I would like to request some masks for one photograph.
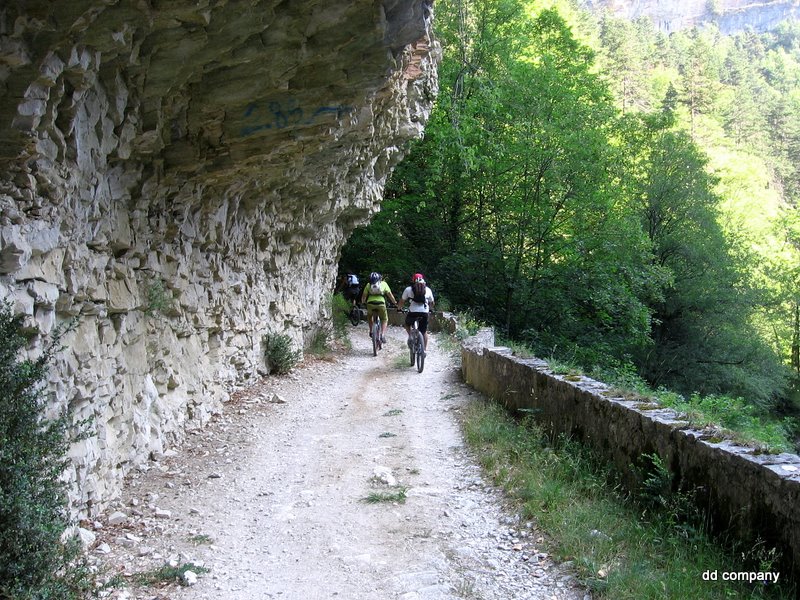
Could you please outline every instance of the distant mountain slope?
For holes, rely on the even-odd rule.
[[[650,18],[659,30],[668,33],[714,21],[723,33],[733,33],[748,28],[761,32],[772,29],[780,22],[789,18],[800,18],[800,0],[764,0],[760,2],[752,0],[583,0],[583,5],[593,11],[608,10],[617,16],[632,20],[641,17]]]

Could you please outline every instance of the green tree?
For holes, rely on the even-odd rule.
[[[610,75],[609,82],[617,98],[623,114],[633,110],[649,110],[652,106],[649,77],[658,56],[655,33],[649,20],[643,19],[634,22],[630,22],[615,18],[606,13],[601,20],[600,37],[606,65]]]
[[[677,45],[678,68],[680,75],[680,100],[687,108],[690,120],[690,132],[694,138],[696,134],[698,115],[711,113],[715,106],[719,89],[720,57],[716,49],[718,45],[719,34],[714,28],[701,30],[693,29],[687,34],[678,34]]]
[[[719,199],[713,191],[715,182],[706,170],[706,159],[688,135],[665,127],[662,119],[650,117],[644,119],[642,126],[630,128],[635,137],[631,145],[639,149],[634,198],[638,204],[643,226],[652,244],[653,261],[671,277],[661,300],[653,304],[653,345],[638,357],[645,378],[654,385],[660,385],[686,393],[730,393],[768,404],[784,390],[785,381],[777,358],[752,325],[753,307],[760,302],[756,291],[748,286],[751,255],[723,233],[718,213]]]
[[[723,128],[699,130],[719,120],[740,145],[761,150],[775,146],[776,179],[791,198],[794,100],[790,92],[776,102],[776,88],[765,76],[764,62],[778,45],[794,58],[794,38],[769,39],[748,33],[730,41],[713,28],[665,36],[642,23],[621,24],[608,17],[597,27],[598,38],[607,45],[600,58],[576,37],[557,10],[528,11],[524,3],[511,0],[443,0],[437,6],[437,34],[445,50],[440,72],[441,94],[422,139],[390,178],[384,208],[372,225],[353,237],[344,252],[349,259],[381,260],[404,277],[420,268],[454,308],[467,308],[508,335],[531,343],[539,354],[564,353],[589,367],[600,362],[624,363],[632,359],[654,384],[674,385],[680,390],[730,393],[769,403],[780,392],[784,376],[765,322],[779,316],[764,309],[768,300],[759,288],[773,288],[772,304],[785,304],[778,282],[770,282],[733,226],[724,226],[717,189],[730,189],[733,179],[719,187],[699,144],[709,145],[723,135]],[[780,144],[768,143],[768,116],[780,127]],[[780,320],[781,340],[786,341],[786,320]],[[780,74],[792,72],[786,59]]]
[[[756,150],[764,150],[767,146],[767,124],[764,112],[761,108],[768,100],[767,85],[747,49],[742,44],[742,38],[737,38],[726,55],[721,83],[724,87],[721,92],[722,116],[726,132],[738,145],[745,145]]]
[[[45,419],[47,399],[42,389],[47,377],[48,367],[58,347],[58,334],[36,360],[20,360],[20,353],[28,342],[22,335],[22,317],[13,315],[9,305],[3,302],[0,306],[0,598],[64,600],[82,598],[91,590],[91,583],[81,559],[80,550],[75,540],[62,541],[62,535],[69,524],[65,485],[60,478],[67,464],[70,422],[66,414],[51,420]]]
[[[564,20],[554,11],[544,11],[531,22],[517,3],[502,3],[502,15],[494,3],[457,3],[441,35],[452,42],[441,69],[442,95],[422,140],[397,170],[389,183],[384,211],[405,240],[414,241],[410,254],[423,264],[455,306],[468,307],[512,336],[522,336],[544,348],[579,338],[619,356],[648,331],[647,311],[637,295],[648,282],[648,265],[640,227],[623,205],[615,173],[617,158],[613,140],[616,114],[609,91],[593,70],[594,54],[575,40]],[[514,35],[514,43],[495,37]]]

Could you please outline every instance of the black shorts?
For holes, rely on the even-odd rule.
[[[410,312],[406,315],[405,324],[411,326],[416,319],[419,323],[419,331],[424,334],[427,330],[428,324],[428,313],[415,312]]]
[[[360,286],[350,286],[352,287],[347,287],[341,292],[344,298],[349,301],[358,300],[361,292]]]

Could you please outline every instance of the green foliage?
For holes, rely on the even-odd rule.
[[[407,496],[407,488],[402,487],[397,490],[389,492],[372,492],[362,500],[368,504],[389,503],[405,503]]]
[[[476,334],[481,328],[486,326],[487,324],[475,318],[471,311],[466,310],[464,311],[460,311],[457,315],[457,325],[455,334],[458,339],[463,340]]]
[[[328,356],[331,352],[331,347],[329,343],[328,334],[324,329],[318,329],[314,334],[308,347],[308,352],[313,355],[319,357],[323,357]]]
[[[793,452],[792,432],[795,424],[791,417],[777,417],[766,408],[745,400],[724,395],[702,395],[695,393],[687,398],[673,391],[654,389],[636,373],[630,363],[595,369],[591,374],[593,378],[603,381],[613,386],[609,394],[630,399],[638,399],[655,407],[670,407],[683,416],[694,427],[715,429],[720,438],[724,438],[768,452]]]
[[[166,289],[162,280],[158,279],[152,282],[147,288],[147,304],[145,310],[145,314],[151,316],[155,314],[168,315],[174,307],[174,301],[168,290]]]
[[[347,339],[349,328],[352,326],[348,316],[352,306],[350,302],[341,294],[333,294],[330,298],[330,307],[332,318],[333,331],[335,336],[341,340]]]
[[[70,524],[67,509],[66,485],[60,478],[68,463],[71,421],[69,414],[63,413],[52,419],[46,418],[48,403],[43,389],[51,362],[58,349],[63,329],[58,331],[35,360],[22,360],[19,355],[28,342],[21,334],[22,317],[12,315],[11,306],[4,302],[0,306],[0,598],[65,600],[86,597],[93,585],[77,539],[60,539]]]
[[[154,570],[136,574],[133,579],[137,584],[147,586],[154,586],[167,583],[177,583],[181,585],[185,585],[185,581],[184,577],[187,571],[191,571],[198,575],[208,573],[210,569],[190,563],[185,563],[178,566],[165,565]]]
[[[676,33],[664,42],[665,52],[654,55],[645,75],[653,81],[666,75],[677,92],[673,126],[691,131],[693,141],[709,154],[714,171],[722,178],[717,188],[726,195],[724,209],[715,219],[726,226],[727,259],[712,258],[708,263],[716,272],[702,273],[711,282],[721,273],[718,296],[707,281],[676,289],[671,295],[682,302],[673,308],[683,316],[681,327],[668,326],[684,340],[674,340],[673,350],[654,358],[678,372],[687,372],[686,364],[671,364],[672,357],[698,365],[696,381],[677,382],[685,394],[698,389],[705,393],[723,390],[767,405],[785,393],[786,378],[779,368],[781,355],[788,360],[794,332],[793,308],[796,285],[789,283],[798,263],[797,248],[776,221],[776,199],[795,214],[799,195],[800,103],[800,47],[796,44],[798,24],[789,22],[764,35],[744,32],[725,38],[714,27]],[[648,46],[660,43],[658,34],[646,28],[633,33],[633,25],[611,20],[625,42]],[[612,68],[625,58],[618,49],[621,44],[603,40]],[[639,107],[651,100],[644,91],[635,90]],[[697,362],[707,352],[709,362]],[[765,221],[776,223],[774,232]],[[683,227],[677,228],[678,235],[684,236]],[[717,271],[724,265],[728,273]]]
[[[647,462],[641,472],[640,477],[642,482],[638,494],[639,501],[645,505],[658,509],[668,509],[671,504],[670,500],[673,496],[672,487],[672,475],[660,456],[656,454],[646,454],[641,457]]]
[[[288,373],[302,358],[302,351],[293,349],[292,340],[288,335],[282,334],[269,334],[264,337],[264,350],[265,362],[268,369],[269,373],[282,374]]]
[[[663,286],[661,296],[650,301],[652,323],[651,336],[653,344],[640,350],[635,356],[644,376],[652,385],[669,387],[686,394],[696,390],[704,394],[728,391],[766,404],[786,387],[778,366],[779,362],[753,325],[753,306],[759,303],[758,291],[748,286],[750,255],[725,233],[720,225],[719,198],[714,192],[715,179],[705,172],[706,160],[687,134],[671,130],[658,118],[647,117],[627,129],[630,148],[636,148],[636,170],[632,172],[629,185],[652,249],[654,265],[668,275],[669,285]]]
[[[727,396],[692,394],[688,400],[675,394],[664,396],[661,403],[686,414],[690,422],[699,427],[712,426],[720,426],[727,430],[726,435],[741,443],[752,445],[769,452],[791,452],[795,450],[789,433],[790,423],[772,416],[763,409],[740,398],[734,398]]]
[[[651,388],[669,388],[682,395],[741,397],[764,413],[787,404],[787,362],[800,374],[800,300],[797,295],[800,246],[795,208],[800,198],[800,37],[794,25],[763,36],[747,33],[728,38],[712,27],[663,35],[644,19],[629,24],[606,15],[595,24],[562,1],[530,4],[516,1],[442,0],[437,11],[437,34],[443,45],[439,99],[422,138],[388,181],[383,209],[370,226],[355,232],[342,257],[365,272],[380,264],[393,280],[406,282],[408,273],[422,269],[437,294],[447,296],[454,311],[467,311],[511,340],[523,342],[537,354],[570,363],[587,372],[625,364]],[[787,207],[782,219],[777,218],[779,203]]]

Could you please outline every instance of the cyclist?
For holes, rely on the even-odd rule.
[[[429,313],[434,309],[434,297],[432,291],[427,285],[423,276],[421,273],[416,273],[412,278],[412,284],[403,291],[397,310],[402,310],[405,301],[410,299],[409,311],[406,317],[404,326],[409,337],[408,342],[409,346],[411,345],[410,332],[412,324],[416,319],[419,323],[419,331],[423,334],[425,349],[426,352],[428,340],[427,331]]]
[[[361,288],[358,276],[356,274],[348,272],[341,279],[336,291],[341,292],[344,298],[354,306],[355,306],[361,292]]]
[[[361,300],[362,304],[366,303],[370,335],[371,338],[375,314],[379,316],[381,320],[381,343],[385,343],[385,335],[388,325],[388,316],[386,306],[387,296],[393,305],[397,303],[391,291],[390,287],[382,278],[381,274],[377,272],[370,273],[369,281],[363,291]]]

